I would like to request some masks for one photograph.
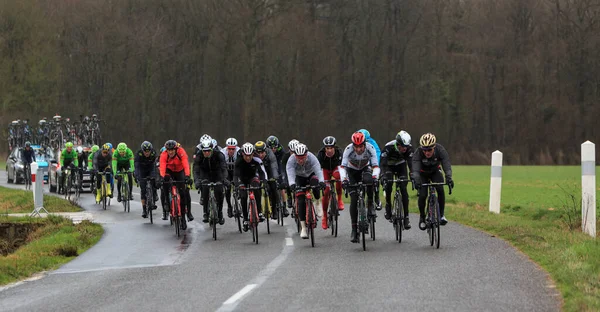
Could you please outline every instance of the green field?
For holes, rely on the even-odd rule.
[[[600,242],[581,232],[581,187],[580,166],[508,166],[503,168],[501,213],[498,215],[488,212],[490,171],[490,166],[454,166],[453,177],[456,183],[453,195],[447,196],[449,205],[445,213],[450,222],[457,222],[486,231],[504,239],[526,254],[549,273],[564,298],[563,311],[600,311]],[[411,211],[417,212],[416,199],[412,195]],[[596,187],[600,186],[598,178]],[[600,215],[597,210],[597,221]],[[600,172],[597,167],[597,177]],[[600,229],[598,221],[596,228]]]
[[[17,213],[29,213],[33,211],[33,197],[32,193],[27,191],[3,187],[0,187],[0,214]],[[44,208],[49,212],[75,212],[82,211],[81,208],[64,199],[53,196],[44,196]]]

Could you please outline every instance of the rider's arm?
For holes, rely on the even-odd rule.
[[[73,158],[73,162],[75,166],[75,167],[79,167],[79,158],[77,153],[74,148],[71,153],[71,154]]]
[[[61,152],[59,161],[60,167],[63,167],[64,166],[64,162],[66,151],[66,149],[63,149]]]
[[[413,175],[413,161],[412,163],[413,157],[413,150],[411,146],[409,146],[407,150],[404,154],[403,156],[405,159],[408,166],[410,176],[412,177]]]
[[[379,164],[378,156],[373,145],[372,145],[368,143],[366,145],[367,152],[369,152],[370,156],[370,165],[372,166],[373,170],[373,176],[378,179],[380,171]]]
[[[419,184],[420,182],[420,173],[422,166],[422,162],[421,164],[422,158],[422,153],[418,147],[417,149],[414,153],[412,159],[412,167],[413,173],[414,171],[413,178],[414,178],[416,183]]]
[[[178,148],[177,151],[180,155],[181,161],[184,169],[184,173],[186,177],[189,177],[190,175],[190,170],[188,156],[184,149],[182,148]]]
[[[112,155],[112,167],[113,175],[116,175],[117,171],[117,170],[118,152],[115,150]]]
[[[342,181],[347,179],[347,173],[345,168],[348,166],[349,161],[349,157],[353,150],[352,146],[351,144],[346,147],[346,148],[343,153],[341,164],[339,168],[340,176],[340,178]]]
[[[218,157],[220,169],[221,169],[221,179],[223,180],[227,179],[228,176],[227,165],[225,157],[223,153],[219,153]]]
[[[128,148],[126,154],[129,159],[129,164],[130,164],[129,168],[134,169],[134,155],[131,149]]]
[[[279,178],[278,165],[277,157],[275,155],[271,150],[267,150],[267,157],[269,157],[269,161],[272,173],[271,177],[275,179],[277,179]]]
[[[442,165],[446,178],[452,178],[452,171],[450,159],[449,155],[447,151],[442,145],[438,144],[437,143],[435,148],[437,153],[438,153],[439,157],[442,161]]]
[[[140,178],[139,173],[140,175],[140,167],[141,163],[142,151],[141,150],[135,155],[134,160],[134,176],[137,176],[135,177]]]
[[[168,157],[166,152],[162,152],[160,155],[159,164],[159,173],[161,177],[164,177],[166,173],[167,161],[167,157]]]
[[[194,181],[197,186],[199,184],[201,180],[205,179],[205,175],[202,170],[201,165],[201,164],[203,157],[196,157],[194,160],[193,167],[194,179]]]
[[[295,171],[296,163],[296,159],[295,155],[291,155],[287,161],[286,167],[286,171],[288,179],[288,182],[290,187],[296,184],[296,169]]]
[[[312,162],[311,163],[313,174],[314,172],[317,176],[319,180],[319,182],[324,182],[324,177],[323,172],[321,169],[320,163],[315,155],[309,152],[308,155],[308,161]]]
[[[92,170],[93,168],[93,162],[95,153],[90,153],[90,155],[88,155],[88,162],[87,164],[88,170]]]

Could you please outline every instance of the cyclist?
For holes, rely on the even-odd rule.
[[[227,166],[227,181],[233,182],[235,163],[240,149],[237,145],[238,143],[235,138],[227,138],[226,143],[227,147],[221,150],[221,151],[225,158]],[[227,202],[228,208],[227,213],[229,218],[233,218],[233,210],[231,200],[231,185],[225,188],[225,198]]]
[[[282,159],[282,166],[283,168],[287,168],[287,163],[289,159],[295,152],[296,145],[299,144],[299,140],[293,139],[288,143],[288,151],[283,154]],[[289,187],[289,180],[287,174],[287,169],[286,169],[282,171],[285,176],[284,180],[286,183],[287,203],[288,207],[292,210],[292,218],[296,217],[295,216],[295,210],[293,209],[292,200],[292,196],[294,196],[291,191]]]
[[[295,154],[290,157],[286,165],[286,170],[290,185],[290,188],[294,194],[297,187],[303,187],[311,184],[311,180],[317,180],[321,190],[325,188],[324,180],[319,161],[315,155],[308,151],[306,145],[300,143],[296,145]],[[308,235],[306,227],[306,211],[305,192],[297,195],[298,212],[301,225],[301,238],[307,239]],[[321,191],[313,192],[314,198],[319,201]]]
[[[163,209],[163,220],[167,220],[167,216],[169,209],[169,205],[167,202],[166,192],[160,185],[160,178],[161,180],[160,172],[159,167],[160,169],[160,158],[161,156],[166,150],[165,146],[162,146],[155,161],[155,172],[157,181],[156,182],[155,188],[160,190],[161,192],[160,198],[161,202],[161,205]]]
[[[159,170],[162,181],[168,182],[171,179],[177,181],[176,183],[181,199],[182,210],[187,212],[187,217],[189,221],[193,221],[194,218],[191,212],[191,205],[188,205],[189,192],[187,189],[186,185],[191,183],[188,156],[184,149],[181,147],[177,146],[177,142],[173,140],[168,140],[165,144],[166,151],[160,154],[160,165]],[[166,187],[161,191],[167,194],[169,190]],[[170,179],[165,179],[166,174],[170,175]]]
[[[241,202],[244,221],[243,226],[244,231],[248,231],[248,194],[246,190],[246,185],[258,186],[267,176],[262,160],[257,157],[253,157],[254,153],[254,145],[248,142],[242,145],[240,152],[241,157],[237,157],[234,169],[234,180],[239,189],[240,202]],[[260,189],[254,191],[257,207],[260,222],[265,221],[262,212],[262,204],[260,199],[262,193]]]
[[[272,135],[268,137],[266,142],[267,146],[272,152],[275,156],[277,160],[278,172],[279,176],[278,180],[279,186],[280,191],[278,192],[279,196],[282,196],[283,200],[282,202],[286,203],[286,198],[284,190],[287,189],[286,170],[282,162],[283,157],[285,153],[283,146],[279,143],[279,139],[275,136]],[[286,217],[289,215],[289,211],[285,205],[283,205],[283,216]]]
[[[61,171],[60,175],[61,175],[59,190],[60,195],[65,193],[64,185],[65,187],[65,175],[62,174],[62,168],[66,166],[70,166],[72,170],[76,170],[78,166],[78,158],[77,153],[73,147],[73,142],[65,142],[65,148],[62,150],[60,158],[60,167],[57,171]]]
[[[87,167],[86,164],[87,156],[84,151],[82,146],[77,146],[76,151],[77,151],[78,159],[78,168],[80,185],[79,186],[80,191],[83,191],[82,187],[83,175],[84,171]]]
[[[365,135],[361,132],[357,131],[352,136],[352,143],[347,146],[344,151],[342,161],[340,168],[340,176],[343,181],[343,187],[347,190],[350,183],[354,184],[360,182],[367,185],[367,193],[368,211],[369,215],[376,217],[373,207],[373,186],[378,178],[380,170],[375,149],[370,143],[366,142]],[[351,242],[358,243],[357,221],[358,217],[357,203],[358,195],[356,190],[350,191],[351,199],[350,211],[352,227]],[[371,179],[363,179],[363,172]]]
[[[452,178],[452,170],[449,155],[445,148],[440,144],[436,143],[436,137],[431,133],[426,133],[421,136],[420,141],[420,146],[413,156],[412,165],[414,174],[415,184],[419,194],[418,203],[420,214],[419,228],[425,231],[425,208],[428,190],[420,190],[422,183],[429,181],[443,183],[444,179],[440,169],[440,164],[444,171],[447,184],[452,188],[455,186]],[[440,224],[445,226],[448,222],[444,215],[445,203],[445,194],[443,186],[436,186],[441,217]]]
[[[277,216],[275,212],[278,200],[277,193],[277,182],[276,182],[279,178],[278,162],[276,157],[272,151],[268,149],[265,142],[261,141],[257,141],[255,144],[255,156],[259,158],[263,161],[264,166],[267,173],[268,183],[267,181],[268,188],[269,198],[271,206],[271,219],[277,219]]]
[[[93,154],[92,167],[96,177],[96,190],[97,188],[96,197],[96,202],[100,202],[101,198],[101,190],[102,176],[104,173],[104,171],[107,167],[110,175],[107,179],[108,183],[112,178],[112,171],[111,167],[112,161],[111,147],[107,143],[102,146],[100,151]],[[108,188],[106,196],[107,195],[111,198],[113,197],[112,192],[112,188]]]
[[[395,139],[386,144],[381,155],[382,180],[382,184],[385,188],[386,199],[385,214],[386,221],[391,219],[391,201],[392,183],[387,183],[386,179],[388,175],[393,178],[394,174],[398,177],[409,177],[412,179],[413,174],[412,167],[413,150],[411,144],[411,137],[406,131],[402,130],[397,134]],[[409,198],[407,190],[407,186],[408,182],[402,182],[400,185],[400,191],[402,195],[402,201],[405,218],[403,222],[406,229],[412,228],[409,221]],[[407,166],[409,174],[411,175],[407,175]]]
[[[30,164],[35,161],[35,151],[31,147],[31,143],[28,141],[25,142],[25,146],[21,151],[21,159],[26,169],[28,166],[30,169]]]
[[[221,146],[218,146],[218,144],[217,140],[213,138],[211,141],[212,145],[213,143],[214,149],[215,151],[220,152],[221,152],[222,148]]]
[[[225,187],[229,187],[229,181],[227,178],[227,165],[225,160],[225,156],[221,152],[216,150],[212,140],[203,140],[200,145],[200,149],[201,155],[196,155],[194,162],[194,177],[196,189],[201,190],[202,196],[201,194],[203,210],[203,222],[208,224],[209,218],[208,204],[209,198],[209,187],[204,184],[211,182],[222,182]],[[222,187],[215,187],[214,192],[217,203],[219,224],[223,225],[225,221],[223,217],[223,202],[224,196]]]
[[[117,201],[120,202],[122,201],[121,190],[122,177],[116,174],[124,168],[127,172],[129,183],[129,200],[133,200],[132,192],[133,182],[134,161],[134,157],[133,152],[129,149],[125,143],[122,142],[117,145],[117,150],[113,153],[112,161],[112,165],[113,175],[117,177],[117,188],[118,194]]]
[[[142,214],[142,218],[147,218],[147,204],[146,200],[147,196],[147,178],[155,176],[155,164],[157,156],[156,152],[150,142],[144,141],[141,146],[134,159],[134,175],[136,182],[140,187],[141,201],[143,209]],[[156,202],[157,196],[157,192],[153,189],[153,197]],[[149,204],[152,206],[153,202]]]
[[[94,169],[93,166],[93,160],[95,156],[99,149],[99,147],[98,145],[94,145],[91,147],[91,151],[88,156],[87,164],[87,168],[90,172]],[[90,185],[93,185],[95,182],[95,174],[91,173],[90,176]],[[97,189],[94,189],[94,193],[96,190]]]
[[[341,165],[342,157],[342,152],[336,144],[336,139],[332,136],[328,136],[323,139],[324,147],[318,152],[317,157],[320,163],[323,173],[324,178],[326,181],[332,178],[340,180],[339,166]],[[322,228],[326,230],[328,227],[327,208],[328,210],[330,187],[328,184],[324,192],[324,196],[322,202],[323,217],[322,222]],[[341,182],[336,182],[337,199],[338,205],[338,210],[344,210],[344,204],[342,198],[342,187]]]

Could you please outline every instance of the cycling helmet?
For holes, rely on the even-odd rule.
[[[227,148],[228,147],[236,147],[238,143],[236,139],[234,138],[228,138],[226,141]]]
[[[404,147],[411,146],[411,137],[406,131],[402,130],[396,135],[396,143]]]
[[[207,134],[204,134],[204,136],[203,134],[199,140],[200,145],[201,144],[203,140],[212,140],[212,137]]]
[[[71,142],[66,142],[65,145],[66,148],[72,148],[73,147],[73,143]]]
[[[368,130],[364,129],[361,129],[357,131],[360,132],[364,134],[365,138],[365,139],[369,139],[370,137],[370,132]]]
[[[212,141],[210,140],[203,140],[199,145],[198,147],[204,152],[205,151],[212,151],[214,147]]]
[[[323,141],[324,146],[332,147],[335,146],[336,142],[336,141],[335,137],[331,136],[328,136],[324,138]]]
[[[93,145],[91,149],[91,152],[92,154],[97,152],[99,150],[99,146],[97,145]]]
[[[295,150],[295,154],[298,156],[304,156],[307,154],[308,150],[307,146],[304,144],[300,143],[296,146]]]
[[[25,143],[25,147],[30,147],[31,146],[31,142],[27,141]]]
[[[167,150],[172,150],[176,148],[177,144],[178,143],[174,140],[170,140],[166,141],[166,142],[164,146]]]
[[[298,140],[294,139],[292,140],[288,143],[288,148],[289,146],[290,151],[295,152],[296,145],[300,143]]]
[[[216,139],[212,139],[211,141],[213,146],[213,148],[218,146],[218,143]]]
[[[98,118],[97,117],[97,114],[93,114],[92,117],[94,119]]]
[[[364,144],[366,140],[365,135],[363,132],[357,131],[352,136],[352,141],[354,145],[360,145]]]
[[[14,120],[16,121],[12,121],[12,125],[18,125],[18,121]]]
[[[113,145],[110,143],[106,143],[110,148],[111,151],[113,149]]]
[[[248,142],[243,144],[242,149],[243,154],[248,155],[252,155],[254,152],[254,145],[251,143]]]
[[[84,117],[84,122],[89,122],[89,117],[87,116]]]
[[[279,146],[279,139],[275,136],[272,135],[267,138],[267,142],[266,143],[268,148],[275,148]]]
[[[425,133],[427,134],[423,134],[420,139],[420,145],[423,147],[431,147],[435,145],[436,141],[436,136],[431,133]]]
[[[46,122],[46,120],[42,119],[43,120],[39,120],[39,125],[41,126],[45,124]]]
[[[144,141],[141,145],[141,150],[145,152],[150,151],[154,148],[153,147],[152,144],[148,141]]]
[[[123,142],[122,142],[117,145],[117,150],[119,153],[124,152],[128,151],[127,150],[127,145]]]
[[[258,152],[265,152],[266,150],[266,146],[265,142],[261,141],[259,141],[255,143],[255,151]]]
[[[166,147],[162,146],[164,147],[161,147],[160,151],[161,153],[165,151],[166,149]]]
[[[102,151],[106,151],[110,152],[111,148],[112,147],[108,144],[110,143],[107,143],[102,146]]]
[[[60,115],[56,115],[52,118],[56,121],[60,121],[61,120],[61,116]]]
[[[76,150],[78,154],[82,154],[83,152],[83,148],[82,146],[78,146],[76,149]]]

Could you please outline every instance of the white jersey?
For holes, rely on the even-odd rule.
[[[231,157],[228,155],[227,148],[223,148],[222,147],[221,152],[225,157],[226,162],[228,171],[233,171],[235,166],[235,162],[237,158],[240,147],[239,148],[237,145],[232,157],[231,155]]]
[[[357,170],[362,170],[368,166],[373,167],[373,175],[378,178],[380,170],[378,161],[376,151],[373,145],[367,142],[366,143],[365,151],[359,155],[354,151],[353,144],[349,144],[345,149],[343,155],[340,170],[341,179],[343,180],[347,178],[347,174],[345,168],[349,168]]]
[[[296,155],[291,155],[286,165],[286,170],[290,186],[291,185],[295,185],[296,181],[296,176],[307,178],[314,173],[318,178],[319,182],[324,182],[324,178],[322,170],[319,162],[316,156],[312,152],[307,152],[307,158],[304,164],[300,165],[296,160]]]

